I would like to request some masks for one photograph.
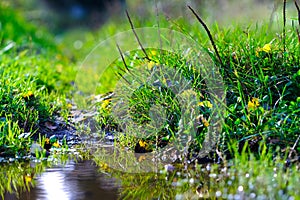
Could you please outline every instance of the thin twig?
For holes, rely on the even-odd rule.
[[[295,5],[298,13],[298,19],[299,29],[300,27],[300,9],[298,4],[296,0],[294,0]],[[298,38],[298,42],[300,43],[300,35],[298,27],[296,30]]]
[[[294,0],[295,5],[298,13],[298,21],[300,27],[300,9],[298,4],[296,0]]]
[[[132,85],[131,84],[121,73],[117,72],[115,72],[115,74],[124,80],[125,80],[125,81],[128,85]]]
[[[299,141],[300,137],[300,135],[299,135],[293,146],[290,150],[288,157],[290,160],[291,158],[292,152],[294,151]]]
[[[130,72],[130,71],[125,61],[125,59],[121,50],[118,44],[116,44],[117,47],[120,55],[122,59],[122,61],[127,71]]]
[[[126,14],[130,24],[132,30],[136,38],[138,43],[142,50],[145,55],[145,56],[148,61],[152,61],[151,60],[147,54],[141,42],[140,41],[140,40],[136,32],[133,24],[129,14],[127,10],[126,9]]]
[[[201,24],[204,28],[208,35],[213,47],[219,61],[222,66],[223,64],[223,63],[218,51],[216,45],[210,32],[210,31],[207,26],[197,13],[196,13],[192,7],[188,5],[188,7],[195,16],[197,19]]]
[[[283,52],[287,51],[286,50],[286,0],[284,0],[283,3],[283,21],[284,19],[283,24],[283,46],[284,50]]]

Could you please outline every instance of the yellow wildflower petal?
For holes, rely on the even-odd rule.
[[[144,141],[140,140],[139,143],[140,147],[145,147],[147,143]]]
[[[31,175],[27,174],[25,177],[26,184],[27,183],[28,183],[32,181],[32,179]]]
[[[71,109],[72,108],[72,104],[68,103],[67,106],[68,109]]]
[[[204,121],[203,124],[206,128],[207,127],[210,125],[208,121]]]
[[[261,52],[261,48],[257,48],[256,53],[255,51],[256,56],[259,56],[259,52]]]
[[[107,170],[108,168],[108,167],[107,163],[101,163],[100,166],[103,170]]]
[[[248,106],[248,110],[253,110],[255,107],[252,101],[249,101],[248,104],[247,108]]]
[[[141,162],[147,158],[143,155],[141,155],[138,159],[139,162]]]
[[[104,109],[109,105],[110,101],[111,100],[106,99],[108,100],[104,100],[101,105],[101,108]]]
[[[253,97],[251,101],[252,101],[255,106],[259,106],[260,104],[259,103],[259,99],[254,97]]]
[[[265,44],[262,49],[262,51],[265,51],[263,52],[269,53],[271,50],[271,44]]]
[[[204,105],[209,108],[212,108],[213,106],[210,101],[204,101]]]
[[[61,147],[60,146],[58,142],[56,142],[51,145],[57,148]]]
[[[157,55],[157,51],[155,50],[153,50],[149,53],[152,53],[150,54],[154,56]]]
[[[254,97],[251,99],[252,100],[248,102],[248,110],[255,110],[260,104],[259,103],[259,99]]]
[[[33,92],[32,91],[28,91],[24,93],[23,96],[24,98],[28,98],[32,96],[33,96]]]
[[[149,61],[147,65],[148,69],[148,70],[152,70],[153,66],[154,68],[155,62],[151,61],[150,62]]]
[[[199,101],[198,106],[201,106],[211,108],[213,107],[212,103],[209,101],[205,100],[205,101],[200,102]]]
[[[199,102],[198,105],[199,106],[204,106],[204,103],[203,102]]]
[[[50,139],[48,138],[45,139],[45,144],[49,144],[50,143]]]

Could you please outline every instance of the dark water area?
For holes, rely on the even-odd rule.
[[[19,198],[14,194],[5,193],[4,200],[12,200],[16,199],[29,200],[97,200],[101,199],[106,200],[111,200],[118,199],[119,189],[119,185],[117,180],[109,177],[109,175],[99,172],[95,164],[92,161],[87,160],[78,162],[70,161],[65,165],[59,165],[48,168],[42,173],[33,177],[34,181],[34,187],[31,188],[30,191],[24,192],[20,194]]]

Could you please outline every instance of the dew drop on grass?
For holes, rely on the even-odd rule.
[[[249,197],[251,198],[249,199],[255,199],[256,195],[255,193],[250,193]]]
[[[222,194],[222,192],[221,191],[217,191],[216,193],[216,197],[220,197]]]
[[[213,173],[214,174],[209,174],[209,177],[214,178],[218,177],[217,176],[217,174]]]
[[[206,166],[206,170],[209,171],[211,170],[211,166],[209,164]]]
[[[195,182],[193,178],[192,178],[189,180],[190,184],[194,184],[194,182]]]
[[[242,187],[244,186],[239,186],[238,189],[239,192],[242,192],[244,188]]]

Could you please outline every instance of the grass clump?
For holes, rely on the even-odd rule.
[[[199,27],[192,26],[184,21],[179,20],[175,27],[191,36],[204,47],[215,63],[218,66],[224,82],[226,94],[226,109],[221,134],[222,136],[218,148],[222,149],[225,155],[229,154],[228,141],[237,141],[240,151],[247,142],[252,152],[259,152],[259,142],[263,141],[269,148],[275,151],[276,147],[287,150],[294,146],[299,153],[300,145],[297,141],[299,134],[297,130],[299,114],[299,84],[300,60],[299,55],[300,50],[296,26],[285,27],[285,34],[281,35],[276,29],[271,31],[267,25],[249,26],[245,28],[240,25],[230,29],[221,28],[216,25],[212,27],[210,38],[212,44],[208,43],[207,37],[204,32],[199,31]],[[201,111],[202,116],[201,125],[209,124],[209,113],[202,109],[201,101],[210,101],[210,96],[205,91],[205,83],[198,74],[197,76],[182,57],[174,55],[165,56],[161,51],[157,57],[146,58],[151,54],[152,49],[144,49],[141,45],[141,51],[135,54],[125,53],[125,63],[121,61],[117,65],[124,65],[117,70],[121,78],[127,79],[121,74],[134,72],[136,66],[142,66],[139,62],[146,63],[146,67],[158,63],[163,64],[182,72],[184,79],[191,82],[200,100],[198,107]],[[161,102],[160,98],[166,99],[170,98],[172,102],[165,103],[170,107],[176,107],[176,99],[170,94],[158,93],[158,99],[150,86],[140,82],[143,92],[137,91],[133,94],[140,94],[130,100],[131,104],[128,109],[132,118],[136,118],[138,123],[142,125],[147,122],[150,105],[156,101]],[[179,127],[179,120],[174,120],[171,127]],[[180,109],[174,109],[176,114],[169,114],[179,118]],[[138,138],[132,145],[139,144]],[[149,140],[154,143],[157,138]],[[201,144],[197,144],[197,148],[201,148]],[[128,83],[128,90],[132,89]],[[162,133],[161,138],[167,136]],[[127,146],[127,139],[123,145]],[[112,104],[109,108],[114,108]],[[207,132],[203,129],[202,133]],[[113,120],[110,115],[109,119]]]
[[[31,141],[29,136],[38,135],[41,124],[48,120],[52,120],[55,114],[56,116],[59,110],[66,108],[66,102],[59,100],[65,97],[60,94],[67,94],[70,89],[69,81],[72,79],[72,74],[64,74],[62,69],[66,62],[65,58],[59,53],[59,49],[56,47],[53,39],[45,30],[39,29],[25,21],[19,14],[3,2],[0,2],[0,28],[1,32],[0,37],[0,117],[1,121],[0,128],[1,145],[0,150],[0,156],[22,156],[28,153]],[[65,70],[71,73],[71,69]]]

